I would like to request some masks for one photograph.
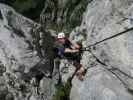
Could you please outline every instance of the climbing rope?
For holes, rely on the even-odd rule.
[[[120,36],[124,34],[128,34],[126,33],[133,30],[133,27],[132,27],[130,28],[129,28],[123,31],[118,33],[119,34],[116,34],[104,39],[94,43],[95,44],[91,44],[88,46],[83,48],[83,51],[86,51],[86,49],[90,49],[90,48],[95,46],[101,43],[112,39],[116,37]]]
[[[133,79],[133,77],[122,71],[120,69],[113,66],[108,65],[103,62],[91,51],[91,47],[93,47],[101,43],[114,38],[122,35],[127,33],[128,32],[133,30],[133,27],[127,29],[126,30],[114,35],[104,39],[95,43],[88,46],[84,48],[82,48],[82,52],[85,51],[87,51],[91,53],[94,58],[95,58],[97,62],[103,65],[102,67],[107,70],[113,74],[122,82],[125,87],[125,88],[129,89],[127,85],[121,78],[118,74],[117,76],[117,73],[113,72],[116,70],[120,72],[122,74],[126,76],[131,79]],[[108,68],[109,67],[111,68]]]
[[[97,58],[93,53],[92,54],[91,47],[93,47],[101,43],[114,38],[122,35],[125,34],[130,31],[133,30],[133,27],[132,27],[128,29],[126,29],[126,30],[119,33],[111,36],[102,40],[88,46],[81,49],[80,52],[83,53],[83,51],[89,51],[93,56],[96,60],[96,61],[105,66],[108,66],[112,68],[108,69],[107,67],[103,67],[112,73],[123,83],[125,87],[127,87],[125,82],[115,73],[114,74],[113,70],[116,70],[128,77],[132,79],[133,79],[133,77],[124,72],[117,68],[112,66],[110,66],[106,64],[99,59],[98,60],[98,56]],[[70,79],[71,82],[72,80],[76,74],[78,70],[77,68]],[[86,70],[87,72],[87,69]]]
[[[94,56],[98,62],[105,66],[109,66],[107,65],[101,61],[95,56],[93,55],[95,54],[92,54],[91,49],[91,47],[93,47],[101,43],[114,38],[122,35],[125,34],[130,31],[133,30],[133,27],[127,29],[126,30],[114,35],[104,39],[95,43],[81,49],[82,53],[84,51],[88,51]],[[120,70],[118,71],[124,74],[124,75],[129,77],[129,78],[133,79],[133,77],[129,75],[117,68],[112,66],[113,69],[118,70]]]
[[[119,69],[115,67],[111,66],[108,65],[103,62],[90,50],[88,50],[96,60],[96,61],[102,65],[104,65],[100,67],[102,67],[110,72],[116,76],[122,83],[125,87],[125,88],[129,89],[128,88],[127,84],[123,81],[119,75],[116,74],[118,73],[113,72],[116,70],[128,77],[132,79],[133,79],[133,77],[132,77]],[[112,68],[107,68],[110,67]]]

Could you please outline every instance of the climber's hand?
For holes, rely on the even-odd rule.
[[[77,49],[73,50],[72,49],[72,53],[75,53],[80,51]]]

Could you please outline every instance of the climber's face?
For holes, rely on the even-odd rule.
[[[59,38],[58,41],[63,44],[65,43],[66,39],[64,38]]]

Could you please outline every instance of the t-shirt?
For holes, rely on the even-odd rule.
[[[63,44],[64,48],[68,48],[73,49],[71,48],[72,44],[68,39],[65,41],[65,44]]]
[[[55,43],[55,49],[54,47],[55,55],[55,59],[57,57],[61,59],[63,58],[67,58],[68,60],[72,60],[77,62],[80,63],[80,57],[81,57],[80,53],[66,53],[64,52],[66,47],[67,48],[73,49],[71,48],[72,44],[69,40],[66,40],[64,44],[62,44],[57,41]]]
[[[63,57],[65,53],[64,54],[65,48],[69,48],[72,49],[71,46],[72,44],[67,38],[64,44],[62,44],[57,41],[55,42],[54,53],[55,51],[55,56],[58,57]]]

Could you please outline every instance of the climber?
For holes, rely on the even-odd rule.
[[[54,55],[60,59],[65,58],[69,61],[73,62],[71,63],[76,67],[77,73],[76,71],[76,76],[77,76],[79,80],[83,80],[84,78],[84,74],[83,74],[85,70],[82,65],[81,63],[80,65],[80,59],[81,55],[80,54],[80,50],[81,46],[79,44],[70,42],[69,39],[68,40],[63,32],[62,32],[58,34],[57,39],[55,43],[55,47],[54,48],[56,49],[54,49],[56,53],[56,55]]]

